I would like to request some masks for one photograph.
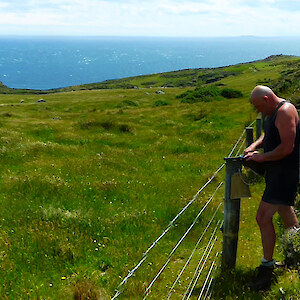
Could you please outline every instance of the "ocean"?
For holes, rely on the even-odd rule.
[[[129,37],[1,37],[0,38],[0,82],[12,88],[41,89],[42,90],[103,81],[110,79],[116,79],[133,76],[164,72],[190,68],[204,68],[219,67],[262,59],[272,55],[283,54],[300,56],[300,37],[249,37],[205,38],[171,38]]]

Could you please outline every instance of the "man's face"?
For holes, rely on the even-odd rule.
[[[267,99],[263,98],[254,98],[250,100],[252,101],[251,102],[253,106],[254,106],[257,111],[258,112],[264,114],[262,115],[266,115],[268,114]]]

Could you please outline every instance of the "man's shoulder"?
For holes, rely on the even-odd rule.
[[[299,118],[297,110],[293,104],[289,102],[286,102],[285,104],[281,106],[277,113],[276,119],[275,121],[275,125],[279,130],[279,128],[283,129],[284,128],[289,131],[290,129],[295,128],[296,128],[299,121]]]
[[[287,117],[288,118],[298,116],[298,113],[296,108],[293,104],[288,101],[286,101],[279,109],[277,113],[277,116],[285,118]]]

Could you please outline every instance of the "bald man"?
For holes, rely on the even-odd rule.
[[[275,245],[276,237],[272,219],[274,214],[278,212],[282,219],[286,229],[295,228],[299,228],[299,223],[293,209],[294,203],[296,198],[299,178],[299,119],[297,110],[292,104],[278,97],[269,87],[263,86],[256,86],[252,92],[251,97],[251,102],[254,107],[266,117],[264,128],[264,134],[256,141],[245,150],[245,157],[247,161],[256,161],[264,164],[266,171],[265,177],[266,187],[260,204],[257,212],[256,219],[260,229],[264,256],[258,271],[258,275],[254,281],[249,285],[252,290],[263,290],[269,288],[272,281],[274,265],[273,254]],[[263,153],[256,151],[260,146],[264,149]]]

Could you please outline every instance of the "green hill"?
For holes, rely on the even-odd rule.
[[[222,163],[246,125],[255,120],[257,114],[248,102],[251,91],[257,84],[270,85],[280,96],[292,100],[299,108],[299,72],[300,58],[288,56],[273,56],[264,60],[213,69],[194,69],[128,78],[47,91],[19,90],[0,85],[0,138],[1,178],[0,195],[1,199],[0,224],[0,299],[89,299],[109,299],[120,282],[140,259],[143,253],[168,225],[170,221],[188,202]],[[283,270],[271,290],[262,294],[251,293],[245,287],[245,283],[252,274],[262,255],[259,230],[255,222],[255,214],[264,184],[260,181],[251,187],[252,198],[242,200],[240,233],[236,271],[223,278],[220,274],[215,293],[215,299],[243,298],[248,299],[278,299],[282,297],[297,299],[299,278],[296,270]],[[224,179],[224,171],[183,217],[167,238],[162,240],[143,269],[130,279],[121,299],[139,299],[157,269],[208,198],[218,181]],[[150,299],[164,299],[164,288],[170,285],[184,258],[189,256],[194,240],[203,232],[202,221],[183,245],[169,269],[159,281]],[[279,242],[276,251],[277,259],[283,259]],[[222,192],[217,195],[217,200],[222,202]],[[279,221],[276,229],[283,231]]]
[[[236,78],[244,78],[249,80],[249,84],[253,84],[253,79],[255,79],[255,84],[263,84],[271,86],[276,92],[285,93],[294,97],[296,101],[299,101],[299,95],[297,92],[299,89],[299,57],[282,55],[271,56],[263,60],[256,61],[218,68],[194,69],[189,69],[163,73],[133,77],[115,80],[109,80],[98,83],[93,83],[56,89],[44,90],[35,90],[13,89],[6,86],[0,82],[0,93],[7,94],[27,93],[40,94],[86,90],[109,89],[126,89],[151,88],[164,87],[162,88],[179,87],[185,88],[190,87],[196,87],[200,85],[214,84],[224,86],[228,81],[230,82]]]

